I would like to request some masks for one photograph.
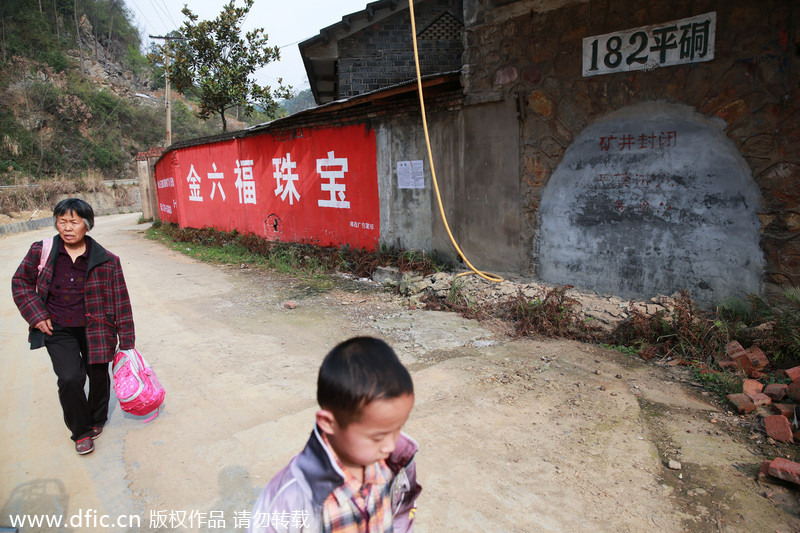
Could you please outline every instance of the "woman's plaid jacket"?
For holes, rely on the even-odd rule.
[[[95,241],[86,236],[90,248],[85,289],[86,314],[87,318],[86,332],[88,349],[87,359],[90,364],[106,363],[113,360],[119,342],[119,349],[133,349],[135,344],[134,322],[128,292],[119,258],[106,250]],[[43,346],[45,335],[34,327],[38,323],[51,317],[45,305],[52,280],[61,238],[55,235],[50,259],[39,274],[38,270],[42,249],[42,241],[34,242],[12,278],[12,292],[13,298],[23,317],[30,326],[29,340],[32,350]]]

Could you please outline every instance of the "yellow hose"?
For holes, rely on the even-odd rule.
[[[431,168],[432,178],[440,211],[445,228],[452,243],[461,258],[472,271],[459,274],[457,276],[469,275],[473,273],[489,281],[498,283],[504,281],[502,277],[492,274],[480,271],[473,266],[462,251],[456,241],[449,226],[443,205],[436,175],[429,136],[423,95],[423,91],[418,53],[414,8],[413,4],[414,0],[409,0],[409,4],[412,32],[412,38],[420,104],[426,144]]]

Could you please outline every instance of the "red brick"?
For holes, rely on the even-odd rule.
[[[793,420],[795,404],[773,403],[771,406],[771,410],[775,413],[781,415],[785,417],[789,420]]]
[[[763,384],[756,380],[750,379],[746,379],[743,383],[743,394],[760,394],[763,390]]]
[[[726,353],[731,357],[735,354],[745,351],[741,344],[737,341],[732,341],[727,344],[726,349]]]
[[[794,442],[790,423],[788,419],[781,415],[774,415],[763,418],[763,420],[766,431],[769,436],[775,440],[789,443]]]
[[[787,390],[787,396],[791,399],[796,402],[800,402],[800,381],[794,381],[788,385]]]
[[[740,414],[746,414],[755,411],[756,407],[752,400],[748,396],[744,394],[729,394],[727,397],[728,401],[731,402]]]
[[[753,402],[757,406],[767,405],[771,405],[772,401],[770,397],[761,393],[756,394],[746,394]]]
[[[764,370],[769,367],[769,361],[768,359],[761,349],[756,346],[753,346],[745,351],[751,362],[754,368],[758,371]]]
[[[755,368],[754,368],[752,363],[746,352],[741,352],[733,355],[732,358],[737,366],[737,368],[744,372],[745,375],[749,377],[755,372]]]
[[[715,362],[719,365],[723,363],[733,362],[732,361],[727,353],[728,352],[715,352],[712,354]]]
[[[731,359],[724,359],[722,360],[718,360],[717,363],[720,368],[724,370],[725,369],[736,369],[738,364]]]
[[[758,475],[758,481],[762,482],[763,481],[768,481],[769,472],[769,468],[771,464],[771,461],[766,460],[761,463]]]
[[[792,368],[783,370],[782,373],[792,381],[796,381],[800,380],[800,365]]]
[[[778,456],[770,465],[768,470],[769,474],[780,479],[791,482],[796,484],[800,484],[800,464]]]
[[[763,393],[771,397],[775,401],[780,401],[785,397],[787,393],[788,385],[784,384],[773,383],[766,386]]]

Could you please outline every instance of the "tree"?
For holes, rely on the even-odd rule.
[[[293,114],[306,109],[312,108],[316,106],[311,89],[306,89],[301,91],[300,91],[291,97],[285,100],[281,104],[288,114]]]
[[[273,97],[284,97],[291,87],[284,87],[281,80],[273,95],[272,87],[259,85],[250,78],[256,70],[273,61],[279,60],[279,47],[268,47],[268,37],[261,28],[247,32],[243,40],[241,34],[243,21],[255,0],[244,0],[244,7],[235,7],[235,0],[230,1],[215,20],[198,22],[198,17],[186,5],[181,12],[188,18],[179,31],[183,40],[175,41],[170,45],[174,53],[169,69],[169,76],[177,91],[183,94],[193,88],[199,93],[198,116],[204,120],[215,114],[221,116],[223,132],[228,128],[224,111],[238,105],[247,116],[252,113],[256,103],[270,115],[277,109],[277,103]]]

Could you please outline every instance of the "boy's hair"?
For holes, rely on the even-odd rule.
[[[78,216],[82,218],[86,224],[87,230],[91,230],[94,225],[94,213],[92,207],[88,203],[81,199],[75,198],[69,198],[61,201],[55,206],[53,214],[54,218],[57,218],[70,212],[74,212]]]
[[[319,406],[332,412],[338,424],[344,428],[359,418],[364,407],[375,400],[396,398],[406,394],[413,394],[413,383],[409,372],[402,364],[390,346],[382,340],[370,337],[356,337],[343,342],[332,349],[324,359],[320,368],[317,387],[317,398]]]

